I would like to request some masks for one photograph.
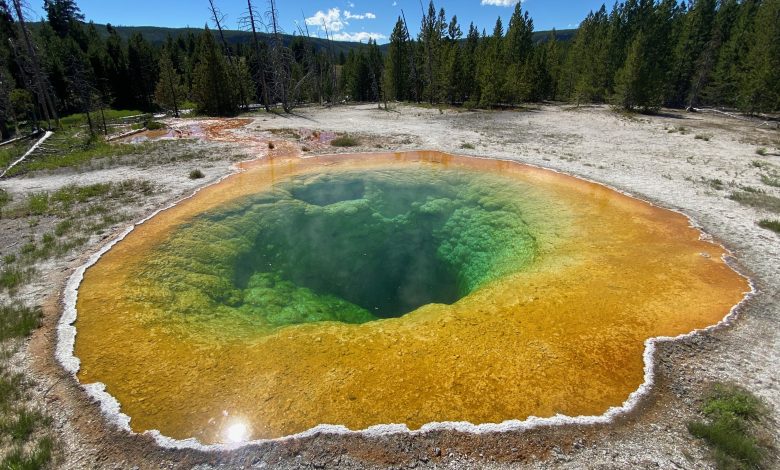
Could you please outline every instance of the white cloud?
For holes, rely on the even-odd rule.
[[[397,6],[397,1],[394,1],[392,5],[393,7]]]
[[[322,30],[326,29],[330,32],[337,32],[342,30],[348,23],[342,19],[340,8],[330,8],[327,12],[317,11],[314,16],[305,19],[306,24],[310,26],[317,26]]]
[[[481,0],[481,5],[487,5],[505,7],[510,7],[515,5],[522,0]]]
[[[351,11],[345,10],[342,16],[342,11],[338,8],[330,8],[327,12],[317,11],[314,16],[306,18],[305,23],[310,26],[317,26],[322,32],[326,29],[330,32],[338,32],[343,30],[349,24],[348,20],[357,20],[376,19],[376,14],[369,12],[362,14],[352,14]]]
[[[350,8],[354,8],[355,6],[356,5],[352,2],[348,2],[347,4]]]
[[[379,33],[363,32],[352,33],[346,32],[341,33],[333,34],[333,39],[339,41],[362,42],[366,42],[370,39],[379,40],[388,38],[383,34]]]
[[[348,20],[353,19],[359,20],[370,19],[376,19],[376,15],[373,13],[369,12],[362,14],[352,14],[350,11],[346,10],[344,12],[344,18]]]

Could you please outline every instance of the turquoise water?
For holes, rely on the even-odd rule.
[[[530,264],[537,249],[532,231],[523,219],[523,201],[517,199],[517,188],[509,192],[503,179],[467,171],[416,169],[396,171],[348,172],[301,177],[276,185],[273,190],[248,197],[203,214],[175,231],[140,273],[139,280],[146,286],[151,281],[158,286],[154,294],[143,293],[154,307],[170,313],[214,319],[238,314],[264,325],[278,326],[323,321],[361,323],[383,318],[399,317],[430,303],[451,304],[489,281]]]

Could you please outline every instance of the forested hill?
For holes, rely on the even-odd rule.
[[[214,31],[229,26],[217,20],[208,28],[112,27],[87,23],[75,0],[48,0],[45,20],[31,29],[25,19],[21,0],[0,0],[0,93],[0,134],[7,138],[19,123],[31,121],[53,126],[58,115],[93,112],[104,108],[178,111],[183,102],[206,115],[234,115],[256,103],[288,112],[302,103],[335,103],[351,101],[408,101],[469,107],[494,108],[551,100],[575,103],[610,103],[628,110],[656,111],[661,108],[723,107],[751,113],[779,113],[780,109],[780,0],[625,0],[589,13],[576,31],[536,32],[532,16],[518,2],[506,23],[499,17],[490,32],[448,14],[431,0],[420,27],[411,32],[401,18],[388,33],[388,45],[339,42],[331,45],[325,39],[263,34],[256,42],[249,32],[225,31],[224,37]],[[267,2],[272,18],[278,18],[275,2]]]
[[[134,34],[139,33],[150,43],[157,46],[163,45],[169,36],[175,39],[192,34],[198,36],[203,32],[203,28],[186,27],[182,28],[172,28],[152,26],[113,26],[119,35],[124,41],[128,41]],[[350,50],[367,45],[363,43],[340,41],[332,41],[330,45],[325,39],[313,37],[310,39],[317,49],[331,47],[336,54],[348,54]],[[225,40],[232,45],[243,44],[250,44],[252,40],[252,34],[246,31],[232,30],[225,30]],[[576,33],[576,29],[556,30],[556,40],[561,41],[570,41]],[[535,31],[533,37],[534,42],[543,43],[549,38],[552,31]],[[109,34],[106,25],[100,24],[93,24],[103,39],[107,38]],[[289,45],[294,36],[290,35],[284,35],[284,42]],[[259,34],[268,43],[271,39],[271,35],[264,33]],[[381,52],[386,52],[389,44],[379,45]]]

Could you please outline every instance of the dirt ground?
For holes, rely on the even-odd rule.
[[[44,325],[13,359],[14,366],[35,378],[34,400],[50,414],[62,450],[58,466],[65,468],[402,468],[713,468],[708,448],[689,434],[685,424],[696,417],[702,394],[711,382],[736,382],[762,398],[773,408],[767,439],[780,444],[780,427],[777,423],[780,398],[780,236],[757,226],[759,219],[779,217],[728,199],[730,192],[749,186],[780,197],[780,189],[762,184],[761,176],[772,166],[780,167],[780,131],[767,125],[710,113],[670,112],[656,116],[623,116],[605,107],[575,108],[549,105],[516,112],[466,112],[399,106],[386,113],[371,106],[299,109],[294,117],[259,114],[240,120],[170,121],[170,125],[192,139],[178,140],[158,152],[87,169],[33,175],[0,181],[0,186],[20,201],[29,193],[54,190],[67,185],[134,179],[151,181],[161,189],[152,196],[123,208],[134,221],[234,171],[234,161],[282,152],[300,152],[305,155],[341,152],[428,149],[521,161],[594,180],[652,202],[684,213],[734,253],[739,269],[752,278],[758,291],[730,326],[675,342],[661,344],[656,354],[657,384],[636,410],[608,425],[546,427],[523,432],[475,435],[450,431],[384,436],[353,434],[342,436],[318,435],[217,453],[163,449],[148,436],[130,435],[109,423],[72,377],[64,372],[54,358],[55,329],[61,311],[60,294],[70,273],[130,222],[119,223],[101,236],[92,237],[83,250],[38,266],[39,276],[19,293],[27,303],[45,305]],[[0,219],[0,247],[7,248],[31,228]],[[360,147],[334,148],[328,142],[344,132],[359,139]],[[202,169],[207,178],[192,181],[187,175],[194,168]],[[185,160],[170,157],[187,153]]]

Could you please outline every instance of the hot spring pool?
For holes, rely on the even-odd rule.
[[[686,218],[586,181],[514,163],[422,152],[271,160],[248,164],[246,170],[202,191],[140,225],[87,269],[78,291],[75,354],[80,361],[78,378],[83,384],[102,383],[119,404],[134,431],[158,430],[167,437],[213,443],[280,437],[300,433],[322,424],[342,425],[354,430],[391,422],[415,429],[432,422],[465,421],[478,424],[558,415],[597,415],[623,403],[644,381],[644,341],[655,336],[673,336],[718,323],[749,289],[746,280],[722,262],[723,248],[703,240]]]

